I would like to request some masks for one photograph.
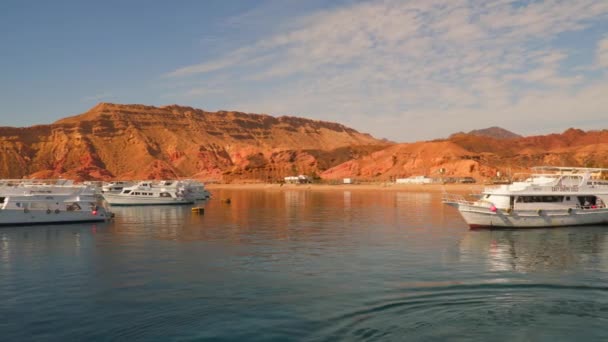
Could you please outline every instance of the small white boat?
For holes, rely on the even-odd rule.
[[[166,181],[156,184],[150,181],[143,181],[131,187],[125,187],[120,193],[104,193],[103,196],[110,205],[159,205],[182,204],[192,204],[194,199],[186,197],[184,187],[177,181]]]
[[[112,215],[102,206],[97,205],[95,197],[91,196],[85,196],[58,194],[51,194],[28,194],[24,195],[14,194],[0,196],[0,226],[43,224],[74,223],[79,222],[102,222],[110,219]]]
[[[551,167],[538,167],[532,169],[536,172],[524,181],[484,189],[481,199],[470,201],[459,195],[449,194],[444,194],[443,203],[457,208],[463,218],[471,228],[528,228],[608,224],[608,181],[601,178],[601,174],[608,171],[608,169],[598,168]]]

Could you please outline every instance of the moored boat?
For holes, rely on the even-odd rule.
[[[151,181],[142,181],[131,187],[125,187],[120,193],[104,193],[103,196],[110,205],[159,205],[182,204],[192,204],[195,200],[184,195],[186,194],[183,186],[177,181],[166,181],[156,184]]]
[[[601,178],[602,173],[608,172],[606,168],[546,167],[536,167],[533,174],[526,180],[496,187],[489,187],[484,190],[480,199],[470,201],[459,195],[449,194],[444,194],[443,202],[458,209],[459,213],[471,228],[528,228],[608,224],[608,181]]]
[[[57,194],[50,193],[46,194],[12,194],[0,196],[0,226],[43,224],[71,223],[82,222],[102,222],[110,219],[112,215],[103,206],[99,206],[94,196],[82,196],[70,194]]]

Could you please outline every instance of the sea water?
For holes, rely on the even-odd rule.
[[[0,341],[171,341],[208,340],[231,341],[398,341],[409,340],[442,341],[494,340],[515,341],[608,340],[608,226],[524,230],[470,231],[455,209],[441,204],[441,194],[391,191],[319,191],[299,190],[218,190],[212,200],[195,204],[206,208],[203,215],[193,214],[190,206],[114,207],[115,220],[109,223],[0,228]]]

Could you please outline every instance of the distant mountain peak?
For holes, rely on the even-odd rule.
[[[489,128],[473,130],[467,133],[470,135],[489,137],[497,139],[510,139],[521,138],[522,136],[497,126],[489,127]]]

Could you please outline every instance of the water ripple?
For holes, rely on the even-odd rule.
[[[526,283],[472,283],[468,284],[452,284],[444,286],[428,286],[397,289],[389,291],[383,298],[363,303],[360,307],[327,319],[322,329],[310,338],[328,341],[341,340],[371,341],[380,339],[399,340],[409,335],[432,339],[477,339],[491,335],[498,331],[504,333],[503,340],[508,336],[516,337],[515,331],[530,331],[536,329],[548,335],[562,337],[576,332],[581,320],[585,320],[585,325],[602,325],[608,322],[608,286],[576,284]],[[598,330],[595,337],[608,337],[608,333],[603,330]]]
[[[440,194],[397,192],[349,192],[279,191],[235,191],[217,194],[216,198],[232,198],[231,205],[216,200],[196,205],[205,206],[205,215],[193,215],[189,207],[116,208],[116,220],[108,224],[9,228],[0,230],[0,341],[156,340],[161,341],[217,340],[228,341],[308,340],[313,341],[451,341],[608,340],[608,229],[604,227],[581,227],[552,230],[502,231],[469,231],[456,211],[441,204]]]

